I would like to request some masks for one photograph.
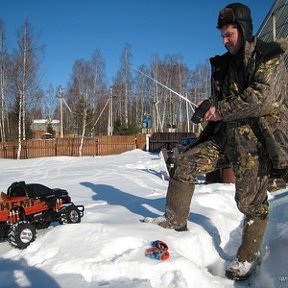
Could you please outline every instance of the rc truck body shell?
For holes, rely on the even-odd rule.
[[[57,221],[61,224],[68,223],[79,223],[84,214],[84,205],[74,205],[71,201],[71,199],[66,190],[57,188],[52,189],[44,185],[36,183],[31,184],[27,184],[23,181],[19,182],[15,182],[8,188],[7,193],[1,192],[0,205],[0,239],[4,240],[8,239],[11,244],[19,248],[25,248],[36,238],[36,228],[47,228],[52,221]]]

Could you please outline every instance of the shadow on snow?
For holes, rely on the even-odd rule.
[[[126,207],[130,211],[135,214],[138,214],[144,217],[156,217],[160,215],[155,213],[154,213],[143,206],[144,205],[148,205],[162,212],[165,204],[165,199],[163,198],[153,199],[149,199],[141,197],[136,196],[120,190],[112,186],[103,184],[94,184],[90,182],[81,182],[80,184],[91,189],[96,195],[92,195],[92,200],[97,201],[101,200],[106,202],[110,205],[118,205]]]
[[[60,286],[51,276],[41,269],[29,266],[23,258],[16,261],[8,259],[0,259],[0,276],[1,282],[0,287],[14,288],[23,287],[39,287],[60,288]]]

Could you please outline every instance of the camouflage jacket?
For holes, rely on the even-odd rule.
[[[241,69],[234,68],[237,74],[238,79],[237,83],[227,81],[230,72],[232,74],[230,61],[233,56],[228,52],[221,56],[216,56],[210,59],[212,70],[212,95],[211,100],[213,105],[217,107],[224,120],[214,123],[209,123],[203,133],[204,138],[215,132],[215,128],[223,123],[237,123],[245,121],[250,124],[252,129],[261,143],[263,144],[267,151],[274,169],[288,169],[288,78],[283,59],[284,54],[288,51],[288,37],[278,42],[264,42],[259,39],[255,38],[252,43],[245,43]]]

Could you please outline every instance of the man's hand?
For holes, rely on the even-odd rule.
[[[222,117],[218,111],[215,106],[211,106],[207,112],[206,113],[204,117],[204,121],[218,121],[222,119]]]

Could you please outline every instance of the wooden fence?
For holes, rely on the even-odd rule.
[[[195,136],[195,134],[194,133],[182,132],[168,133],[162,132],[164,133],[153,133],[150,138],[149,145],[149,151],[152,152],[159,152],[164,148],[168,150],[170,150],[174,147],[175,147],[178,142],[179,144],[179,140],[183,138]]]
[[[135,149],[144,149],[146,144],[146,134],[139,134],[131,136],[100,136],[92,138],[84,138],[82,152],[82,156],[98,156],[118,154]],[[38,157],[61,156],[79,156],[80,138],[56,138],[58,139],[36,140],[26,140],[21,142],[21,159],[35,158]],[[16,159],[17,157],[18,142],[0,142],[0,158]]]

